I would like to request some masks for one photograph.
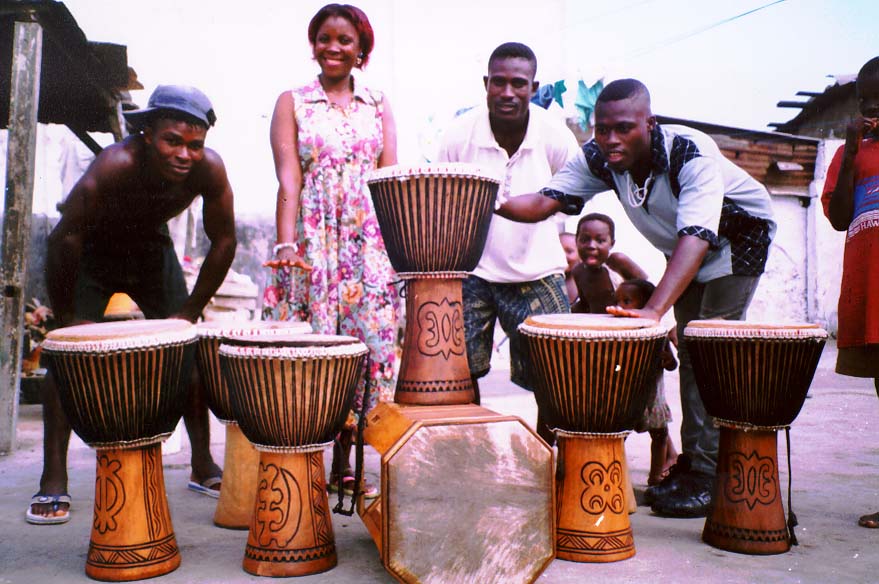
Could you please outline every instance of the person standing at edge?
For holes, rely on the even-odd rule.
[[[740,168],[729,162],[709,136],[684,126],[659,126],[651,111],[649,91],[642,83],[631,78],[611,82],[600,94],[596,108],[595,138],[539,192],[508,199],[497,211],[501,216],[520,221],[539,221],[559,211],[578,215],[585,201],[600,192],[613,188],[630,220],[648,240],[668,258],[665,272],[643,309],[606,308],[608,312],[620,316],[660,319],[673,306],[679,339],[689,320],[714,318],[743,319],[765,267],[769,246],[776,227],[767,190]],[[719,435],[699,396],[685,342],[679,351],[682,416],[681,442],[683,452],[664,480],[644,492],[655,514],[673,517],[705,517],[711,502],[711,487],[716,468]]]
[[[842,278],[838,310],[839,319],[837,372],[843,375],[874,379],[874,385],[879,394],[879,289],[879,265],[877,259],[879,232],[877,221],[879,214],[879,57],[875,57],[862,66],[857,77],[856,90],[860,115],[847,126],[845,144],[837,150],[829,168],[822,197],[824,211],[835,230],[847,232],[844,251]],[[879,512],[860,516],[858,523],[862,527],[879,528]]]
[[[194,323],[225,277],[237,246],[234,224],[233,194],[221,156],[204,146],[207,132],[216,119],[211,103],[200,90],[190,87],[168,85],[156,87],[145,109],[124,112],[127,119],[139,132],[104,149],[81,177],[61,207],[61,219],[48,238],[47,285],[51,305],[60,326],[101,321],[110,296],[117,291],[130,295],[147,318],[181,318]],[[44,457],[40,488],[26,512],[28,523],[55,524],[69,521],[70,498],[67,492],[67,451],[71,429],[59,401],[57,388],[50,375],[43,389]],[[217,497],[222,472],[213,460],[209,448],[209,419],[203,390],[195,368],[184,417],[192,448],[190,489]],[[191,295],[188,291],[165,222],[182,212],[200,194],[204,199],[203,222],[210,246]]]
[[[537,60],[532,50],[524,44],[509,41],[497,47],[488,58],[488,74],[483,79],[486,90],[486,107],[475,108],[458,117],[444,133],[437,161],[478,163],[483,170],[503,178],[501,192],[529,192],[541,187],[579,151],[573,132],[538,106],[532,106],[530,100],[539,86],[536,80]],[[476,394],[475,404],[480,402],[478,380],[489,372],[495,321],[499,320],[510,341],[511,381],[531,391],[532,385],[517,327],[531,314],[570,312],[564,275],[567,263],[556,222],[549,219],[527,226],[497,216],[492,218],[484,250],[476,270],[462,283],[466,342],[470,370]],[[555,442],[538,411],[537,432],[549,443]]]

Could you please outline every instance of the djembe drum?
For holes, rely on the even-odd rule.
[[[684,333],[700,395],[708,413],[720,428],[717,472],[714,485],[711,511],[706,520],[702,536],[706,543],[725,550],[750,554],[783,554],[790,549],[793,526],[785,522],[777,464],[777,429],[788,429],[803,405],[828,334],[814,324],[777,324],[716,320],[696,320],[689,323]]]
[[[186,320],[171,319],[88,324],[51,331],[42,346],[50,369],[57,380],[61,403],[73,429],[87,444],[96,450],[97,464],[93,523],[85,573],[98,580],[121,581],[148,578],[168,573],[179,567],[180,559],[166,498],[162,464],[161,442],[173,432],[183,412],[196,336],[195,327]]]
[[[198,338],[196,360],[201,378],[205,387],[208,406],[221,423],[225,424],[226,436],[225,440],[223,481],[213,521],[217,526],[233,529],[248,529],[253,510],[259,459],[259,453],[244,436],[235,420],[229,388],[221,376],[218,353],[221,342],[226,336],[246,334],[269,336],[310,333],[312,329],[308,323],[295,321],[278,322],[274,321],[210,321],[197,324]]]
[[[297,576],[325,571],[335,566],[337,559],[326,487],[323,453],[343,425],[352,405],[357,383],[361,379],[368,348],[354,337],[304,334],[278,337],[231,335],[221,344],[219,351],[221,370],[232,394],[233,414],[244,434],[260,453],[254,510],[242,567],[249,573],[262,576]]]
[[[518,328],[526,343],[535,380],[535,397],[547,423],[557,434],[559,451],[556,482],[557,520],[557,558],[582,562],[608,562],[626,559],[635,555],[634,540],[626,506],[626,470],[623,440],[643,414],[650,392],[647,382],[655,371],[669,328],[650,320],[591,314],[532,315]]]
[[[481,256],[493,212],[499,181],[486,175],[475,165],[452,164],[420,167],[387,167],[371,173],[368,182],[381,231],[391,263],[400,278],[406,280],[406,305],[407,315],[402,360],[394,398],[396,402],[417,405],[449,405],[472,403],[474,395],[467,359],[462,308],[462,282],[476,266]]]
[[[381,496],[358,510],[380,552],[384,566],[399,582],[416,583],[468,584],[472,583],[527,584],[536,580],[554,557],[554,541],[552,449],[518,417],[502,415],[477,405],[433,406],[406,406],[380,402],[368,415],[363,438],[381,454]]]

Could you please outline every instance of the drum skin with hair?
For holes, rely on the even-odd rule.
[[[224,452],[223,481],[214,516],[215,525],[230,529],[249,529],[256,492],[256,479],[260,455],[244,436],[235,420],[230,391],[221,374],[218,351],[222,340],[231,335],[260,335],[269,336],[310,333],[312,329],[308,323],[293,321],[221,321],[204,322],[196,325],[198,338],[196,360],[201,379],[205,387],[208,406],[221,423],[225,425],[226,436]]]
[[[245,436],[260,453],[253,513],[244,554],[243,569],[253,575],[282,577],[307,575],[330,570],[338,562],[327,494],[323,454],[343,425],[353,402],[357,384],[364,373],[367,346],[355,338],[331,335],[302,334],[270,337],[263,335],[228,335],[219,349],[221,371],[232,395],[233,414]]]
[[[85,571],[90,578],[111,581],[139,580],[165,574],[179,567],[180,557],[166,499],[160,443],[173,432],[183,412],[196,339],[195,326],[184,320],[168,319],[112,322],[81,325],[54,330],[47,335],[42,347],[48,367],[57,381],[62,406],[74,431],[95,450],[97,460],[94,515]]]
[[[398,276],[406,282],[406,323],[402,360],[394,398],[394,402],[415,405],[450,405],[471,403],[475,397],[466,354],[462,297],[462,281],[477,265],[485,245],[500,180],[483,172],[476,164],[448,164],[415,167],[391,166],[374,171],[367,180],[389,258]]]
[[[406,583],[433,582],[448,584],[528,584],[535,581],[554,558],[553,450],[518,417],[500,414],[474,404],[447,406],[408,406],[382,402],[369,413],[363,439],[381,454],[381,497],[359,508],[359,513],[378,548],[384,566],[397,581]]]
[[[696,320],[688,323],[684,333],[700,395],[708,413],[720,428],[717,470],[712,497],[712,508],[706,520],[702,535],[704,542],[721,549],[748,554],[775,554],[787,552],[791,548],[793,523],[785,520],[777,460],[777,430],[788,430],[804,403],[828,335],[817,325],[805,323],[776,323],[716,320]]]
[[[628,516],[627,493],[627,469],[622,440],[643,413],[650,396],[649,377],[655,370],[669,327],[646,319],[622,318],[593,314],[554,314],[529,316],[518,328],[526,344],[535,381],[535,397],[546,422],[557,434],[559,451],[556,480],[557,522],[556,540],[557,558],[580,562],[609,562],[627,559],[635,554],[634,538]]]

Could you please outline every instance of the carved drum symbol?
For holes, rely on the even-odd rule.
[[[769,457],[761,457],[754,451],[747,455],[741,452],[732,452],[729,457],[730,471],[730,480],[725,483],[725,497],[734,503],[745,502],[749,509],[753,509],[757,503],[768,505],[774,502],[778,494],[777,476],[773,459]]]
[[[125,505],[125,493],[124,484],[119,475],[122,465],[118,459],[112,459],[105,454],[99,454],[97,458],[96,491],[96,497],[94,509],[94,527],[99,533],[104,534],[108,531],[114,531],[118,526],[115,518]]]
[[[590,462],[584,465],[581,470],[581,480],[586,486],[581,495],[581,507],[586,513],[597,515],[609,510],[614,513],[622,513],[624,508],[624,495],[622,485],[623,479],[622,466],[619,461],[613,461],[608,468],[598,462]]]
[[[258,487],[257,498],[258,512],[255,516],[257,527],[255,534],[261,546],[269,547],[273,540],[278,548],[286,548],[299,530],[302,512],[302,501],[298,482],[292,473],[273,464],[266,465],[260,464],[260,481]]]
[[[428,356],[442,355],[445,359],[449,359],[450,354],[463,355],[465,350],[463,327],[462,304],[458,302],[451,302],[445,297],[441,303],[431,302],[425,302],[418,308],[417,319],[419,329],[418,336],[418,351]]]

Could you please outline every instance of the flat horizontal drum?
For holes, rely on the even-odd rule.
[[[718,462],[711,509],[703,531],[703,540],[713,546],[726,550],[750,554],[773,554],[786,552],[790,549],[792,528],[785,520],[782,506],[777,464],[777,430],[789,427],[802,408],[828,334],[815,324],[790,324],[716,320],[696,320],[689,323],[684,332],[700,394],[707,411],[720,427]]]
[[[553,477],[551,448],[517,417],[502,415],[476,405],[442,406],[405,406],[381,402],[368,415],[364,439],[381,454],[381,497],[358,511],[378,547],[385,567],[399,582],[431,584],[525,584],[535,581],[554,557]]]
[[[669,328],[654,321],[592,314],[553,314],[530,316],[518,329],[527,347],[535,381],[535,397],[546,422],[558,435],[559,458],[556,482],[557,518],[557,556],[562,559],[584,562],[608,562],[626,559],[635,555],[634,539],[627,511],[627,479],[623,439],[643,413],[651,390],[647,383],[659,364],[658,359]]]
[[[220,321],[206,321],[197,325],[197,363],[201,379],[205,387],[208,405],[216,417],[225,425],[226,435],[224,454],[224,470],[222,487],[214,516],[214,523],[218,526],[233,529],[248,529],[252,515],[259,460],[259,454],[243,435],[234,418],[231,395],[221,374],[218,351],[222,340],[233,335],[245,335],[272,336],[310,333],[312,329],[309,323],[294,321]]]
[[[234,416],[246,437],[260,452],[254,512],[242,565],[248,573],[264,576],[296,576],[324,571],[336,566],[337,558],[326,488],[323,453],[343,425],[352,405],[357,384],[363,373],[368,348],[355,337],[305,334],[285,336],[230,335],[219,348],[221,370],[231,391]]]
[[[91,578],[114,581],[135,580],[165,574],[179,567],[180,559],[165,493],[160,443],[172,433],[183,412],[196,339],[195,326],[184,320],[171,319],[99,323],[62,328],[50,332],[42,345],[49,369],[57,381],[61,403],[74,431],[97,452],[94,519],[85,571]]]

